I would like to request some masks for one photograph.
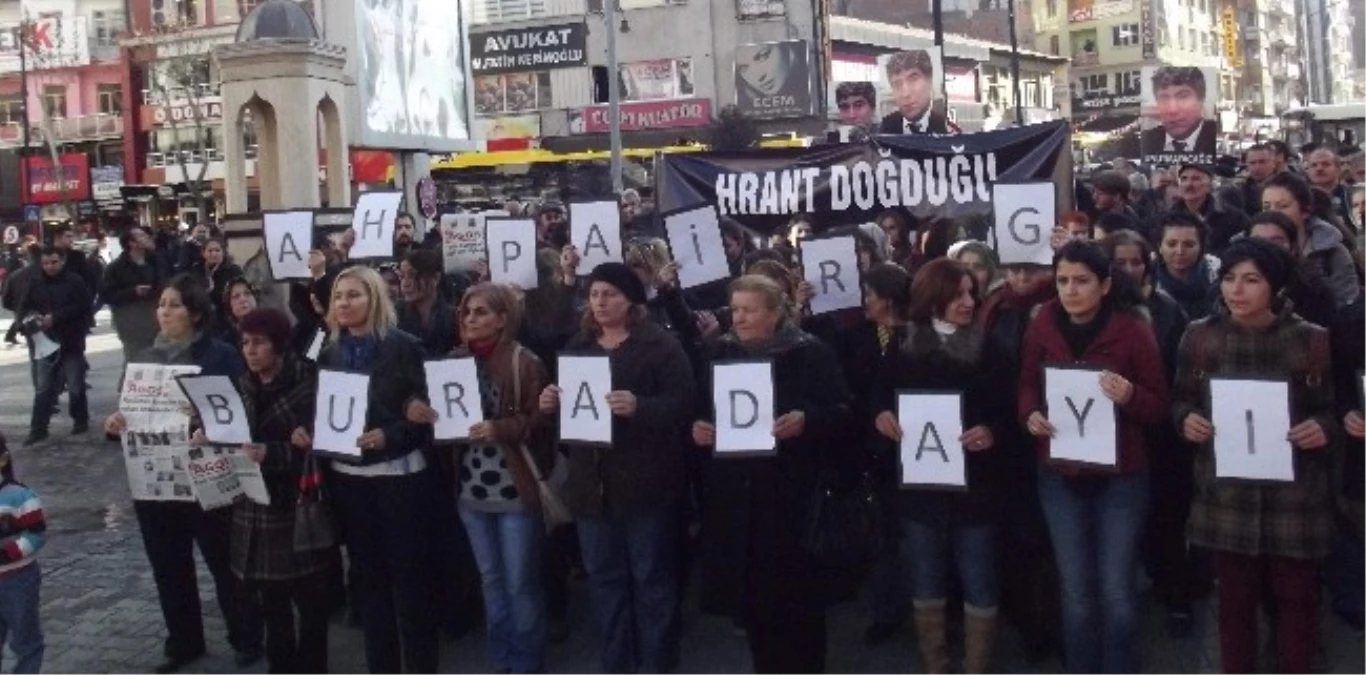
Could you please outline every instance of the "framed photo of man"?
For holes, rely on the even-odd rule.
[[[1141,151],[1146,163],[1164,165],[1188,162],[1211,164],[1216,156],[1220,124],[1215,106],[1219,98],[1219,72],[1217,68],[1205,68],[1163,65],[1144,67],[1141,71]]]
[[[938,47],[910,50],[879,56],[877,62],[879,77],[879,94],[883,101],[891,104],[883,107],[895,108],[882,118],[879,126],[881,134],[946,134],[958,132],[948,121],[942,53]]]

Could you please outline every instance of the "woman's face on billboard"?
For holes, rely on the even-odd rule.
[[[750,87],[761,94],[771,96],[781,91],[787,80],[790,68],[787,51],[776,45],[761,45],[748,63],[738,64],[739,77]]]

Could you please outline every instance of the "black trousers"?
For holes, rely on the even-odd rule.
[[[1193,450],[1177,438],[1174,433],[1159,433],[1157,438],[1150,437],[1151,456],[1150,507],[1143,548],[1145,569],[1154,586],[1155,593],[1167,609],[1189,609],[1189,605],[1200,593],[1200,584],[1187,543],[1185,529],[1193,497]]]
[[[325,673],[328,669],[327,651],[328,647],[329,569],[323,569],[299,578],[287,580],[248,581],[244,584],[250,599],[258,603],[264,620],[266,643],[266,654],[270,673]],[[295,618],[296,609],[298,613],[297,632]]]
[[[794,617],[790,620],[776,622],[749,620],[745,622],[746,634],[755,673],[824,673],[826,662],[826,619],[824,613],[807,617]]]
[[[439,662],[439,619],[434,564],[436,558],[434,512],[436,503],[434,477],[429,469],[417,473],[399,476],[359,477],[333,472],[330,477],[336,511],[352,567],[350,575],[355,613],[361,618],[368,668],[375,673],[435,673]]]
[[[261,619],[253,604],[245,598],[240,583],[231,572],[229,553],[232,509],[202,510],[197,503],[135,501],[134,506],[144,545],[151,566],[168,635],[165,645],[166,656],[175,658],[196,656],[206,650],[198,585],[192,548],[197,544],[213,578],[219,606],[226,623],[229,643],[237,650],[253,650],[259,648],[262,638]]]

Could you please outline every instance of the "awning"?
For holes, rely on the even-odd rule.
[[[622,137],[623,149],[654,149],[666,147],[705,143],[707,134],[706,127],[693,128],[665,129],[632,132],[623,132]],[[582,135],[549,137],[541,139],[541,147],[558,153],[574,153],[592,151],[605,151],[610,149],[610,135],[599,133]]]

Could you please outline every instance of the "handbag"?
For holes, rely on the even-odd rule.
[[[887,542],[886,518],[882,501],[868,472],[861,472],[852,480],[847,480],[842,472],[824,469],[818,478],[801,535],[801,545],[824,565],[845,569],[856,569],[870,564],[881,554]]]
[[[518,449],[536,481],[545,529],[548,533],[558,526],[572,522],[573,516],[560,496],[560,492],[567,481],[568,475],[567,463],[557,456],[551,474],[548,478],[543,475],[525,443],[518,443]],[[514,400],[521,404],[520,358],[523,348],[518,344],[513,355]]]
[[[298,553],[318,551],[330,548],[338,544],[329,501],[324,498],[321,469],[313,451],[305,453],[304,463],[299,482],[299,497],[295,508],[294,551]]]

